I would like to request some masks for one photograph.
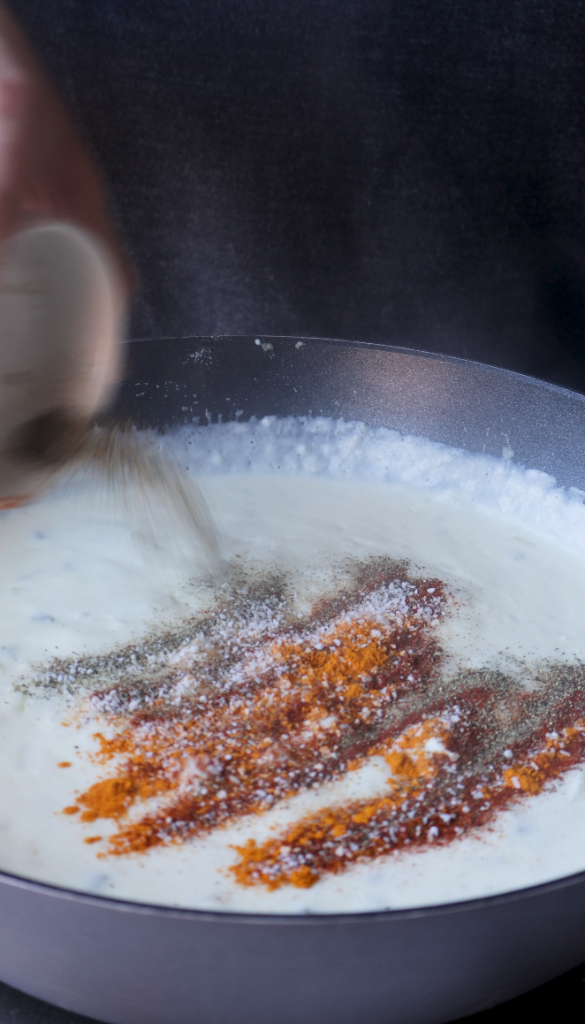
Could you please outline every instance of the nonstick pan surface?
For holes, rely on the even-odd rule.
[[[91,897],[0,874],[0,977],[11,985],[60,1006],[112,1024],[358,1024],[438,1024],[482,1010],[542,983],[585,960],[585,873],[537,887],[476,901],[415,910],[351,915],[263,916],[184,911]],[[585,488],[585,398],[516,374],[473,363],[383,347],[308,339],[252,338],[190,338],[135,342],[129,346],[129,371],[114,412],[142,425],[161,427],[239,418],[311,414],[358,419],[496,456],[510,446],[518,463],[552,473],[562,485]]]

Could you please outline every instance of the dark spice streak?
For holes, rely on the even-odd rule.
[[[261,845],[249,840],[232,869],[240,884],[310,886],[324,874],[401,849],[446,842],[491,822],[499,811],[585,760],[585,667],[579,664],[544,664],[532,667],[530,691],[516,677],[489,669],[446,674],[435,630],[450,603],[442,581],[413,575],[408,566],[385,559],[370,559],[352,565],[350,583],[333,599],[320,601],[305,620],[292,615],[284,576],[236,581],[212,613],[137,645],[128,646],[104,658],[53,662],[36,684],[78,689],[83,682],[90,690],[89,707],[115,730],[108,737],[98,732],[100,764],[111,765],[111,773],[86,790],[66,812],[87,823],[110,817],[117,829],[106,841],[106,853],[124,855],[190,839],[346,775],[373,757],[384,758],[390,771],[387,788],[374,799],[340,802],[303,817]],[[155,797],[154,810],[142,805]]]

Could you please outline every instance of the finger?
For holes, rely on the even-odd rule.
[[[23,194],[26,187],[27,137],[27,130],[29,119],[30,86],[24,75],[17,71],[3,67],[0,54],[0,243],[15,230],[18,224]]]
[[[127,290],[131,289],[132,278],[128,260],[122,250],[111,220],[101,179],[56,94],[52,89],[30,47],[4,5],[0,1],[0,242],[29,219],[31,213],[47,217],[59,217],[73,222],[97,235],[109,248],[119,268],[122,280]]]
[[[66,220],[88,230],[105,243],[114,258],[127,290],[131,289],[132,278],[129,263],[120,245],[112,224],[101,178],[59,102],[51,91],[44,95],[44,124],[36,130],[37,149],[31,171],[21,196],[22,211]]]

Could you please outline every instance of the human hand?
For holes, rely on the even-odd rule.
[[[88,230],[106,244],[118,265],[127,291],[130,285],[130,274],[110,220],[100,177],[65,110],[18,27],[6,9],[0,3],[0,245],[13,233],[40,219],[62,219]]]

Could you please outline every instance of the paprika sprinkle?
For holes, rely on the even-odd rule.
[[[353,566],[353,583],[339,596],[319,601],[304,620],[289,614],[284,580],[276,575],[233,591],[213,613],[153,639],[144,647],[127,647],[100,666],[109,685],[88,695],[87,706],[108,727],[96,733],[98,763],[112,771],[84,791],[63,811],[86,823],[110,819],[116,827],[101,841],[100,856],[142,853],[153,847],[177,844],[290,801],[304,792],[317,791],[382,758],[387,766],[387,781],[373,798],[334,800],[297,820],[261,844],[252,839],[234,848],[240,859],[230,869],[236,882],[274,889],[287,884],[307,889],[323,876],[403,849],[446,843],[492,821],[498,812],[525,796],[537,794],[545,784],[585,759],[585,671],[581,665],[541,665],[540,684],[526,689],[517,678],[487,669],[446,674],[436,629],[444,616],[452,613],[449,595],[440,579],[415,577],[406,565],[372,557]],[[91,680],[95,667],[90,660],[54,665],[53,672]]]

